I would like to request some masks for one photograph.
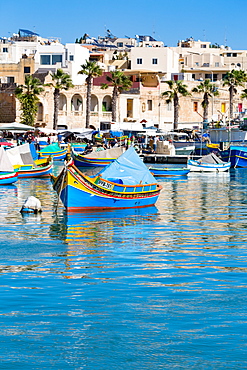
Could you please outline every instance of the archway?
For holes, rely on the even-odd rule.
[[[65,95],[61,94],[60,93],[59,102],[59,111],[65,111],[66,113],[67,109],[67,99]]]
[[[102,111],[105,112],[111,112],[112,110],[112,100],[111,96],[107,95],[103,98],[102,105]]]
[[[76,94],[74,95],[73,96],[71,100],[71,111],[79,112],[80,110],[80,113],[83,109],[83,100],[81,96],[82,95]]]
[[[98,112],[98,99],[95,95],[91,95],[91,112]]]

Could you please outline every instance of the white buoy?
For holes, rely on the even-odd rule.
[[[41,202],[36,197],[32,196],[28,197],[22,207],[20,212],[23,213],[38,213],[42,212]]]

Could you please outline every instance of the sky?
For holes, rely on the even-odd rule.
[[[149,35],[169,46],[176,46],[178,41],[191,37],[196,40],[209,41],[230,47],[234,49],[247,49],[247,23],[245,19],[247,11],[247,0],[209,0],[205,1],[195,0],[156,0],[152,1],[144,0],[127,0],[120,2],[110,0],[106,1],[98,0],[90,1],[76,0],[70,1],[60,0],[24,1],[0,0],[0,37],[8,37],[20,29],[26,29],[37,33],[44,38],[55,37],[60,39],[63,44],[75,41],[86,33],[92,37],[105,36],[108,29],[117,37],[135,37],[135,35]]]

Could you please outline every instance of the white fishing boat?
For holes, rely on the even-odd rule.
[[[224,162],[218,157],[213,153],[212,152],[211,154],[204,156],[197,160],[189,159],[188,158],[187,167],[192,172],[224,172],[229,170],[231,166],[231,162]]]

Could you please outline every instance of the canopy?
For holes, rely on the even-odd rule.
[[[57,152],[61,152],[62,149],[59,147],[58,143],[53,143],[49,145],[48,145],[44,148],[41,150],[39,151],[42,153],[53,152],[51,153]]]
[[[101,174],[102,178],[111,181],[122,179],[123,184],[127,185],[148,184],[153,184],[157,182],[146,166],[138,155],[133,147],[131,147],[113,162],[103,169],[99,174]]]
[[[211,153],[207,155],[205,156],[204,156],[198,160],[198,162],[202,163],[217,164],[215,163],[219,164],[226,163],[224,162],[218,157],[213,153]]]
[[[11,122],[13,123],[7,123],[0,126],[0,130],[15,131],[34,131],[35,129],[34,127],[27,125],[15,122]]]
[[[30,149],[30,145],[27,143],[22,145],[21,145],[7,150],[6,153],[12,165],[35,165]]]
[[[118,158],[123,152],[124,148],[122,147],[112,147],[114,148],[106,149],[107,150],[94,151],[88,154],[84,155],[83,156],[83,157],[88,158]]]
[[[13,172],[14,170],[12,165],[8,157],[7,156],[6,152],[0,145],[0,172]]]

